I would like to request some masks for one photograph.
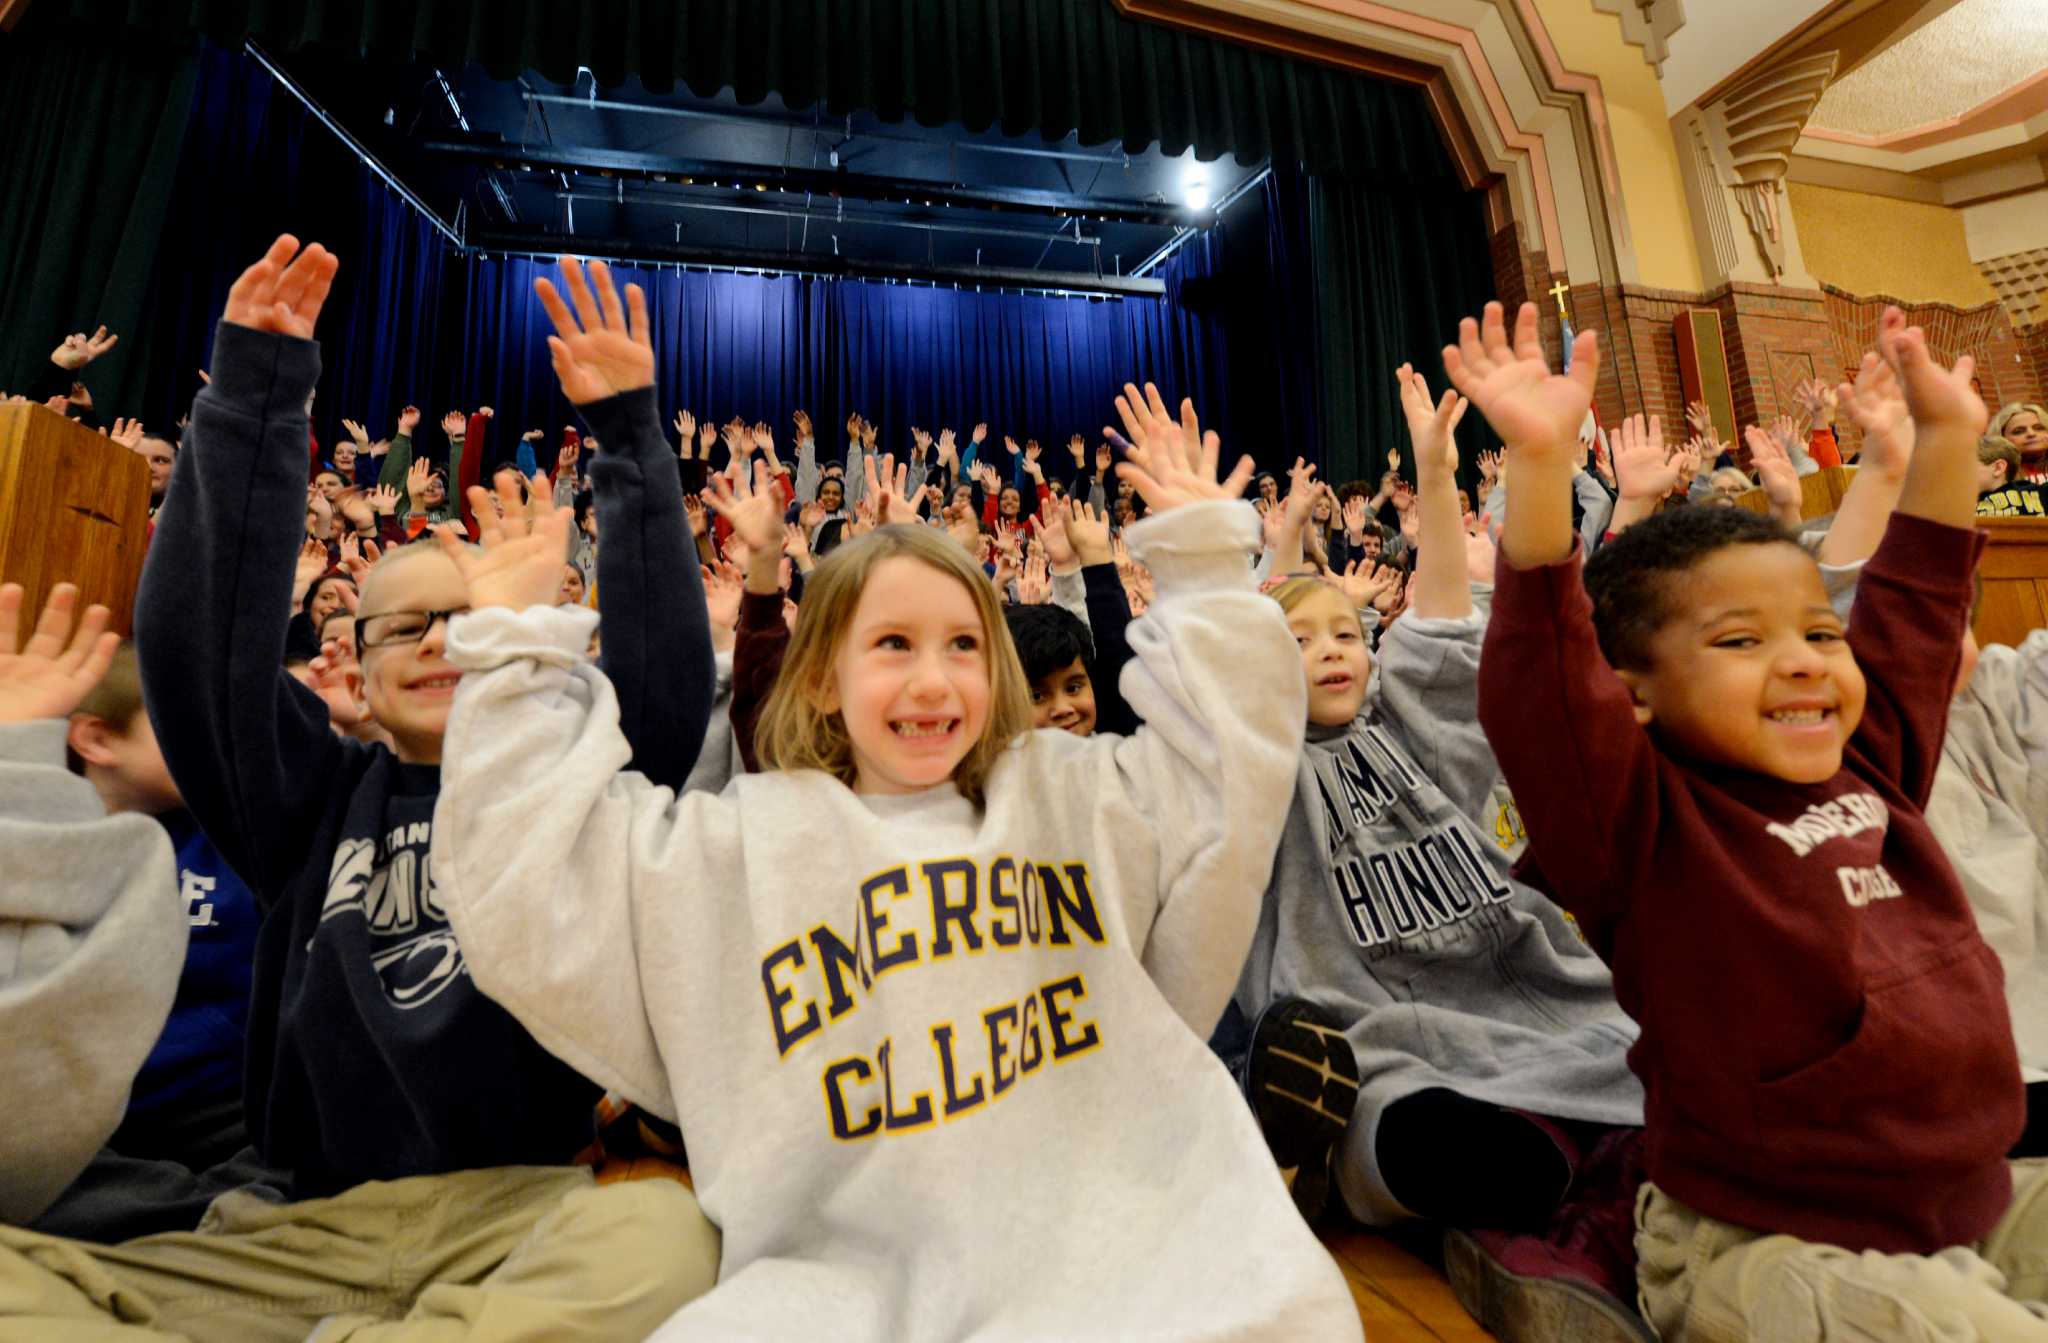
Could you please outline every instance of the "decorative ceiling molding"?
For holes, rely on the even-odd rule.
[[[1593,7],[1601,12],[1617,15],[1620,19],[1624,39],[1642,49],[1646,60],[1661,74],[1662,67],[1669,54],[1668,39],[1687,22],[1682,0],[1592,0]]]
[[[1970,136],[2028,122],[2048,110],[2048,69],[2044,69],[1956,116],[1881,135],[1864,135],[1823,126],[1811,126],[1806,133],[1816,139],[1904,153],[1957,141]]]
[[[1598,80],[1564,66],[1531,0],[1114,0],[1119,10],[1131,16],[1232,38],[1307,59],[1397,79],[1417,64],[1427,73],[1420,82],[1470,186],[1505,180],[1506,192],[1489,191],[1489,201],[1507,201],[1530,249],[1542,253],[1553,273],[1616,283],[1632,279],[1635,263],[1606,103]],[[1496,226],[1510,222],[1491,206]],[[1568,149],[1574,161],[1559,162],[1559,151]]]
[[[1774,278],[1787,271],[1782,186],[1794,146],[1838,66],[1839,54],[1831,51],[1805,57],[1765,72],[1737,87],[1706,109],[1717,158],[1733,179],[1724,183],[1733,195]]]

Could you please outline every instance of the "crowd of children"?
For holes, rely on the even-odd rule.
[[[1702,407],[1681,445],[1651,416],[1591,427],[1597,335],[1553,373],[1530,307],[1468,319],[1442,353],[1448,388],[1396,371],[1409,431],[1380,480],[1324,485],[1311,464],[1261,476],[1150,386],[1126,385],[1097,447],[913,427],[901,459],[855,414],[842,458],[798,411],[786,460],[770,424],[662,416],[644,295],[595,262],[537,282],[555,374],[583,427],[524,434],[508,463],[489,463],[490,408],[445,416],[433,447],[407,407],[387,443],[354,422],[326,454],[308,428],[333,254],[284,236],[230,290],[204,387],[175,439],[116,421],[109,434],[149,459],[153,527],[130,643],[60,586],[39,616],[0,590],[0,1068],[16,1119],[0,1143],[0,1339],[1357,1339],[1359,1313],[1315,1225],[1434,1226],[1459,1299],[1507,1340],[2048,1339],[2048,683],[2048,635],[1981,651],[1968,636],[1978,513],[2042,513],[2048,414],[2024,404],[1990,418],[1964,361],[1944,369],[1894,310],[1852,384],[1800,389],[1801,415],[1721,445]],[[1802,519],[1799,475],[1842,463],[1836,415],[1858,427],[1855,481],[1827,523]],[[1470,409],[1504,448],[1462,464],[1454,431]],[[99,331],[52,354],[68,385],[114,339]]]

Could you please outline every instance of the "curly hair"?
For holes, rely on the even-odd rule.
[[[1584,567],[1584,581],[1593,605],[1593,621],[1601,650],[1612,667],[1638,669],[1649,666],[1651,640],[1674,615],[1672,596],[1680,578],[1719,551],[1738,545],[1798,544],[1794,535],[1774,519],[1745,509],[1688,505],[1659,513],[1627,529],[1593,554]]]

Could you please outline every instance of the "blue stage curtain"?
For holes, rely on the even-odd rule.
[[[241,52],[206,45],[198,54],[191,115],[161,252],[176,263],[158,266],[148,307],[153,365],[141,411],[146,421],[164,426],[186,411],[210,356],[214,327],[234,278],[282,231],[327,245],[343,262],[319,325],[324,365],[313,423],[324,448],[341,436],[340,419],[360,419],[375,437],[390,436],[400,407],[414,401],[434,420],[435,349],[447,252],[443,236],[256,63]]]
[[[843,421],[856,410],[883,427],[883,450],[906,451],[912,426],[956,429],[963,444],[974,422],[987,420],[993,437],[1038,438],[1058,474],[1072,470],[1063,446],[1069,434],[1080,432],[1093,450],[1123,381],[1155,379],[1170,396],[1192,395],[1211,417],[1224,413],[1217,342],[1207,336],[1216,319],[1189,316],[1163,298],[1093,299],[852,280],[692,271],[615,265],[617,283],[638,283],[647,291],[664,425],[680,407],[717,420],[766,420],[786,445],[793,410],[809,411],[827,454],[844,451]],[[526,258],[502,257],[453,263],[468,282],[456,345],[461,353],[454,394],[466,405],[492,404],[499,414],[489,457],[509,458],[523,429],[546,426],[550,443],[573,417],[554,380],[544,339],[551,327],[532,292],[533,279],[554,272],[553,264]]]

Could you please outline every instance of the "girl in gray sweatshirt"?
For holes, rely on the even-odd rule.
[[[719,1286],[672,1318],[657,1339],[1360,1339],[1359,1318],[1339,1272],[1294,1212],[1228,1075],[1201,1044],[1230,996],[1283,820],[1304,717],[1301,680],[1277,611],[1251,588],[1248,560],[1260,526],[1237,495],[1250,464],[1221,485],[1195,431],[1128,388],[1134,475],[1159,514],[1128,537],[1159,586],[1150,614],[1132,626],[1124,692],[1146,725],[1129,738],[1031,731],[1026,691],[992,589],[960,547],[916,519],[904,486],[885,487],[884,525],[819,565],[759,734],[764,772],[682,797],[629,772],[611,686],[581,655],[595,613],[552,607],[544,544],[524,580],[489,551],[468,555],[473,610],[452,628],[450,659],[467,670],[453,710],[434,840],[438,887],[476,980],[564,1060],[684,1129],[699,1200],[724,1234]],[[717,503],[750,543],[769,539],[753,504]]]
[[[1404,368],[1401,378],[1417,466],[1421,538],[1410,608],[1382,635],[1375,663],[1358,615],[1339,588],[1306,578],[1274,590],[1301,650],[1308,690],[1307,739],[1294,780],[1291,809],[1236,1002],[1254,1028],[1248,1087],[1282,1165],[1307,1167],[1296,1179],[1297,1200],[1311,1213],[1331,1179],[1354,1217],[1379,1226],[1419,1217],[1454,1225],[1540,1232],[1565,1195],[1600,1126],[1641,1126],[1643,1095],[1625,1060],[1636,1029],[1615,1002],[1609,973],[1554,904],[1510,875],[1512,833],[1499,833],[1498,764],[1477,720],[1477,677],[1486,617],[1473,607],[1451,434],[1463,405],[1450,393],[1435,407],[1420,379]],[[1301,1059],[1323,1064],[1320,1093],[1303,1084]],[[1616,1264],[1608,1291],[1622,1291],[1630,1264]]]

